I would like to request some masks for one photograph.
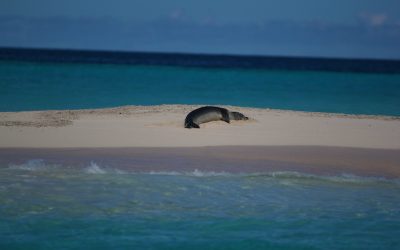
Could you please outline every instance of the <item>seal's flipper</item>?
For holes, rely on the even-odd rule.
[[[191,121],[185,124],[185,128],[190,128],[188,129],[193,128],[200,128],[199,125]]]
[[[221,113],[222,115],[222,120],[228,123],[230,123],[229,111],[225,109],[224,110],[223,109]]]
[[[198,125],[195,123],[190,124],[192,125],[192,128],[200,128],[199,125]]]

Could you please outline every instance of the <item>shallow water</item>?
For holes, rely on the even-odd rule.
[[[75,248],[81,247],[107,249],[111,248],[162,249],[202,249],[206,248],[255,249],[394,249],[400,247],[400,181],[380,178],[363,178],[349,175],[333,176],[320,176],[289,172],[238,174],[223,172],[203,172],[198,170],[187,172],[172,171],[162,172],[132,172],[103,167],[95,162],[83,167],[53,165],[38,160],[16,165],[11,164],[0,169],[0,249],[34,249],[39,247],[46,249]]]

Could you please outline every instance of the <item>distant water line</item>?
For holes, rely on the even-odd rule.
[[[16,60],[4,59],[0,61],[0,111],[15,111],[34,110],[99,108],[129,105],[192,104],[228,105],[308,111],[356,114],[400,116],[400,74],[395,71],[386,74],[384,70],[377,72],[364,67],[362,72],[346,71],[318,71],[307,68],[307,61],[280,60],[281,69],[257,67],[256,60],[247,67],[219,67],[210,59],[187,55],[184,62],[178,54],[174,64],[170,64],[154,61],[155,65],[148,63],[140,64],[146,57],[133,64],[116,63],[112,64],[101,64],[82,62],[82,55],[73,62],[63,60],[63,56],[73,58],[74,54],[59,52],[60,61],[45,60],[39,57],[35,60]],[[187,67],[188,61],[200,60],[206,67]],[[106,55],[100,54],[92,60],[100,62],[107,60]],[[338,61],[325,59],[324,63],[336,65]],[[386,64],[396,69],[396,62]],[[159,60],[165,57],[158,55]],[[128,56],[122,53],[120,57]],[[168,60],[173,60],[171,54]],[[354,60],[355,64],[362,62]]]

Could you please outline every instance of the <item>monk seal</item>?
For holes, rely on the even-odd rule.
[[[221,120],[230,123],[230,120],[248,120],[248,117],[247,117],[241,113],[228,111],[227,109],[218,107],[210,106],[206,106],[199,108],[192,111],[186,116],[185,123],[185,128],[200,128],[199,125],[200,124],[212,121],[217,121]]]

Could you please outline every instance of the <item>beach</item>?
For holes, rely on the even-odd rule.
[[[346,115],[323,113],[302,112],[223,106],[230,110],[239,111],[251,118],[247,121],[232,121],[230,125],[222,121],[202,124],[200,129],[185,129],[183,125],[186,115],[192,110],[201,106],[187,105],[162,105],[158,106],[130,106],[105,109],[25,112],[6,112],[0,113],[0,147],[64,148],[69,147],[191,147],[214,146],[323,146],[392,149],[400,149],[400,119],[395,117],[377,116]]]
[[[256,172],[295,171],[323,175],[339,175],[345,173],[363,176],[400,177],[400,118],[385,116],[369,116],[306,112],[224,106],[230,110],[239,111],[251,118],[247,121],[213,122],[202,124],[200,129],[184,129],[183,122],[186,114],[200,105],[159,105],[157,106],[127,106],[104,109],[20,112],[0,112],[0,152],[4,165],[11,162],[18,163],[39,158],[55,163],[68,163],[72,165],[89,162],[100,158],[107,166],[118,165],[119,168],[140,171],[192,171],[196,170],[234,172]]]

